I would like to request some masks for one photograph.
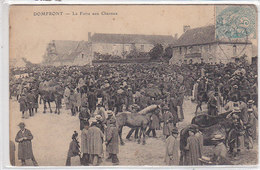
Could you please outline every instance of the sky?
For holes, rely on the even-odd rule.
[[[214,24],[215,20],[214,13],[214,5],[105,5],[74,5],[28,6],[11,6],[9,15],[10,29],[10,58],[21,58],[23,57],[32,62],[37,63],[41,62],[48,43],[52,40],[72,40],[79,41],[83,40],[87,41],[88,37],[88,32],[95,33],[145,34],[168,35],[174,36],[177,33],[179,37],[183,32],[183,25],[190,25],[192,28]],[[63,13],[62,15],[50,16],[36,16],[34,15],[42,12],[48,12]],[[92,15],[94,13],[101,13],[104,12],[117,13],[117,15]],[[90,13],[91,15],[80,15],[83,13]],[[78,15],[72,15],[77,13]]]

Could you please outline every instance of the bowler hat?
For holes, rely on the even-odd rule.
[[[113,113],[110,109],[108,112],[107,110],[107,115],[110,116],[114,115],[113,114]]]
[[[132,107],[132,109],[134,109],[138,110],[140,108],[137,104],[133,104]]]
[[[164,105],[163,108],[163,110],[169,110],[169,107],[166,105]]]
[[[174,128],[170,131],[174,134],[178,134],[178,129],[176,128]]]
[[[100,115],[96,115],[95,118],[97,120],[101,120],[102,118],[102,116]]]
[[[211,140],[215,141],[224,140],[224,136],[220,134],[218,134],[214,135],[214,136]]]
[[[17,125],[20,126],[18,127],[25,126],[25,123],[24,122],[21,122]]]
[[[249,100],[248,103],[249,104],[254,104],[254,101],[253,100]]]

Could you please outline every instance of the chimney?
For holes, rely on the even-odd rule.
[[[174,36],[174,39],[177,40],[178,38],[178,34],[177,32]]]
[[[183,31],[184,33],[188,30],[190,29],[190,25],[184,25],[183,27]]]
[[[91,32],[88,32],[88,42],[91,42]]]

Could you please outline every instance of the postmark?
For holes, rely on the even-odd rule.
[[[252,6],[229,6],[223,9],[224,8],[220,6],[216,6],[216,38],[219,39],[227,38],[230,39],[255,39],[256,37],[256,11],[254,7]]]

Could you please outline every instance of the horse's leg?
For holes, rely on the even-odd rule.
[[[46,105],[46,101],[44,100],[43,99],[44,109],[43,113],[46,113],[46,109],[47,109]]]
[[[146,143],[145,136],[147,134],[145,134],[147,127],[144,127],[143,130],[142,134],[143,132],[143,145],[147,144]]]
[[[57,99],[56,101],[55,99],[55,115],[57,113],[58,103]]]
[[[141,142],[141,136],[143,132],[143,127],[141,126],[140,128],[138,140],[138,144],[142,143]]]
[[[124,145],[124,143],[122,137],[122,132],[123,126],[119,127],[119,132],[120,144],[123,145]]]
[[[48,101],[48,104],[50,109],[50,113],[52,113],[52,111],[50,101]]]

